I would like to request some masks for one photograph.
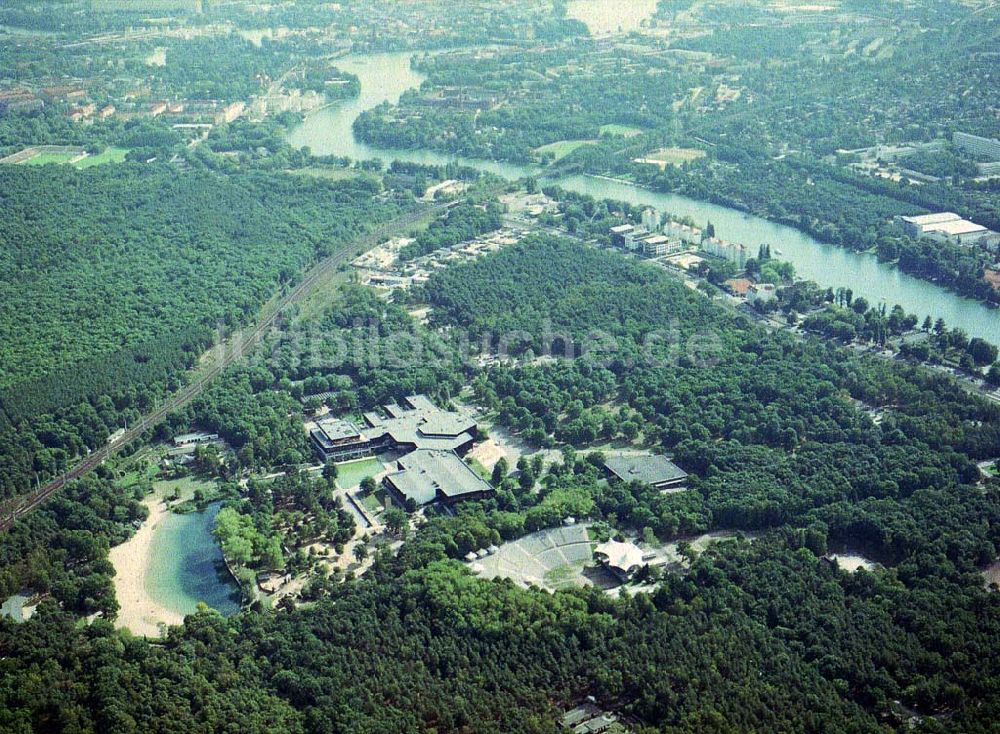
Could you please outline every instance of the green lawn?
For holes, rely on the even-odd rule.
[[[78,169],[83,169],[107,163],[123,163],[129,150],[124,148],[110,147],[101,153],[96,155],[90,155],[72,165]]]
[[[369,513],[376,515],[381,513],[384,509],[383,499],[384,497],[384,492],[380,490],[373,493],[368,493],[360,497],[362,503]]]
[[[656,164],[663,168],[669,165],[679,166],[685,163],[704,157],[707,154],[703,150],[688,148],[672,147],[670,148],[662,148],[648,154],[644,157],[635,160],[635,162]]]
[[[466,459],[466,463],[483,479],[488,482],[492,480],[492,472],[488,469],[476,459],[470,457]]]
[[[193,477],[186,477],[179,479],[158,481],[153,483],[154,495],[166,498],[173,496],[175,492],[179,495],[179,501],[183,502],[192,499],[196,489],[202,489],[206,495],[213,495],[217,490],[216,483]]]
[[[536,148],[535,152],[539,154],[551,153],[556,161],[560,160],[582,146],[593,144],[595,140],[566,140],[564,141],[559,141]]]
[[[148,463],[143,466],[136,468],[127,472],[120,478],[115,481],[115,486],[121,488],[129,488],[137,484],[143,478],[152,480],[159,470],[157,464],[153,463]]]
[[[544,574],[543,579],[546,586],[553,589],[557,589],[572,588],[580,585],[580,576],[583,569],[589,564],[583,563],[574,563],[574,564],[558,566],[549,570]]]
[[[23,161],[23,165],[29,165],[64,164],[77,157],[77,153],[41,153]]]
[[[345,462],[337,464],[338,476],[336,481],[338,486],[342,488],[348,488],[360,485],[361,481],[367,477],[371,477],[383,471],[383,463],[376,458],[366,458],[360,460]]]
[[[72,164],[74,168],[83,169],[107,163],[119,163],[124,161],[129,149],[114,147],[109,147],[101,153],[96,155],[88,155]],[[70,152],[42,152],[22,162],[26,165],[67,164],[74,159],[79,157],[80,153]]]
[[[627,126],[616,124],[609,124],[601,126],[600,135],[607,135],[623,137],[633,137],[641,134],[646,131],[641,128]]]

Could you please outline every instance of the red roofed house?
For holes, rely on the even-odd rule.
[[[733,294],[738,296],[745,297],[749,292],[754,283],[750,280],[745,278],[740,278],[738,279],[731,279],[724,281],[723,285]]]

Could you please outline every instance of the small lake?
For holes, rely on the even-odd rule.
[[[211,533],[221,503],[214,503],[201,512],[186,514],[167,514],[160,523],[151,541],[150,562],[146,579],[146,591],[158,604],[181,615],[194,614],[199,601],[204,603],[226,616],[236,613],[240,608],[240,594],[237,586],[224,566],[222,553],[215,538]]]

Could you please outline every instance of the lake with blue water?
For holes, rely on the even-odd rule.
[[[203,602],[224,615],[235,614],[240,608],[240,595],[238,587],[224,566],[222,553],[212,531],[221,503],[214,503],[201,512],[186,514],[168,514],[160,523],[151,541],[150,560],[146,580],[146,590],[153,600],[170,610],[183,615],[193,614],[197,610],[198,602]]]

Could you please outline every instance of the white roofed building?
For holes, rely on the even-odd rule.
[[[610,570],[623,581],[630,579],[645,565],[641,549],[633,543],[629,542],[609,541],[597,545],[594,550],[594,556],[597,561]]]
[[[988,245],[995,234],[986,227],[964,219],[954,212],[942,212],[923,215],[897,217],[897,221],[907,235],[913,238],[925,238],[965,246]]]

